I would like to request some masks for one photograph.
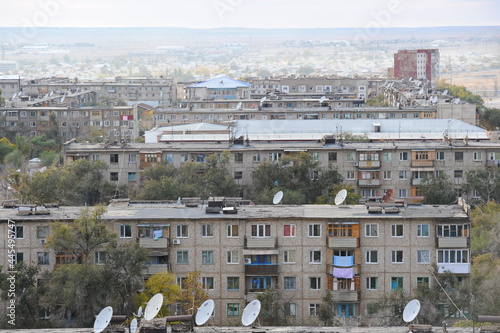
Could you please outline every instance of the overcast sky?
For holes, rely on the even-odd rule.
[[[376,27],[484,26],[491,25],[500,25],[500,0],[319,0],[0,0],[1,10],[0,27],[15,27],[33,26],[42,27],[176,27],[199,28],[236,27],[257,28],[327,28],[356,27],[365,28]]]

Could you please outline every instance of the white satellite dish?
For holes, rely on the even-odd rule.
[[[280,203],[283,197],[283,192],[281,191],[279,191],[274,195],[273,200],[273,204],[275,205]]]
[[[138,325],[137,319],[135,318],[131,321],[130,328],[130,333],[135,333],[137,329]]]
[[[418,314],[420,310],[420,304],[419,300],[415,299],[414,299],[407,303],[403,312],[403,320],[408,323],[414,320]]]
[[[242,322],[243,326],[248,326],[252,324],[257,318],[260,312],[261,306],[261,304],[259,300],[254,300],[248,304],[245,308],[242,315]]]
[[[94,322],[94,331],[95,333],[99,333],[103,331],[109,324],[111,320],[113,314],[113,310],[111,306],[108,306],[103,309],[100,312],[97,316]]]
[[[433,101],[433,103],[437,103],[438,101],[438,96],[434,96]]]
[[[144,312],[144,319],[146,320],[150,320],[154,318],[158,313],[160,309],[163,304],[163,296],[160,292],[151,298],[147,304],[145,309]]]
[[[420,89],[418,94],[420,95],[423,94],[424,90],[422,89],[424,88]]]
[[[322,96],[319,101],[319,103],[323,103],[326,99],[326,97],[324,96]]]
[[[242,102],[239,102],[236,107],[236,109],[241,110],[243,105]]]
[[[195,317],[195,321],[196,325],[200,326],[206,323],[214,311],[215,305],[214,301],[212,299],[208,299],[201,305],[197,312]]]
[[[347,196],[347,190],[345,189],[341,189],[337,194],[334,201],[335,201],[335,205],[341,205],[345,200]]]
[[[460,98],[457,98],[454,102],[454,104],[459,104],[461,102]]]
[[[143,314],[143,310],[141,305],[138,309],[137,314],[134,313],[134,316],[141,318]]]
[[[447,95],[448,94],[448,90],[445,90],[443,93],[443,95]]]

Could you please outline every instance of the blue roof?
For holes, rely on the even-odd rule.
[[[252,85],[251,84],[233,79],[225,76],[221,76],[204,82],[202,82],[188,86],[188,88],[200,88],[217,89],[221,89],[245,87],[249,87]]]

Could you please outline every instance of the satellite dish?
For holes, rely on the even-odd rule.
[[[280,191],[276,193],[273,198],[273,204],[275,205],[280,203],[283,197],[283,193],[284,192]]]
[[[148,302],[144,311],[144,319],[146,320],[150,320],[154,318],[158,313],[163,303],[163,296],[161,293],[157,293]]]
[[[140,318],[141,316],[142,318],[143,312],[142,307],[141,305],[138,309],[137,314],[134,314],[135,316]]]
[[[94,322],[94,331],[95,333],[99,333],[103,331],[109,324],[111,320],[113,314],[113,310],[111,306],[108,306],[103,309],[100,312],[97,316]]]
[[[319,103],[323,103],[326,99],[326,97],[324,96],[322,96],[319,101]]]
[[[434,96],[433,99],[433,103],[437,103],[438,101],[438,96]]]
[[[243,326],[248,326],[252,324],[257,318],[260,312],[261,306],[261,304],[259,300],[254,300],[248,304],[245,308],[242,315],[242,322]]]
[[[137,329],[138,325],[137,319],[135,318],[131,321],[130,328],[130,333],[135,333]]]
[[[407,304],[403,312],[403,320],[408,323],[414,320],[418,314],[420,310],[420,304],[419,300],[415,299],[414,299],[407,303]]]
[[[54,93],[54,91],[51,91],[49,95],[50,98]]]
[[[347,190],[345,189],[341,189],[337,194],[334,201],[335,201],[335,205],[339,205],[343,203],[345,200],[347,196]]]
[[[460,98],[457,98],[454,102],[454,104],[459,104],[461,102]]]
[[[447,95],[448,94],[448,90],[445,90],[443,93],[443,95]]]
[[[197,312],[195,317],[195,321],[196,325],[200,326],[206,323],[214,311],[215,305],[214,301],[212,299],[208,299],[201,305]]]
[[[236,107],[236,109],[241,110],[243,105],[242,102],[239,102]]]
[[[424,88],[420,89],[418,94],[420,95],[423,94],[424,90],[422,89]]]

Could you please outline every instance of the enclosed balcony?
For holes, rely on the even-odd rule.
[[[440,248],[468,248],[469,246],[469,237],[438,237],[437,240],[437,247]]]
[[[248,275],[278,275],[278,264],[246,264],[245,267],[245,274]]]
[[[146,248],[168,248],[169,244],[169,238],[165,238],[161,237],[163,238],[156,238],[158,239],[152,238],[139,238],[139,245]]]
[[[169,247],[170,238],[169,237],[169,231],[170,229],[169,224],[139,224],[138,227],[139,245],[145,248],[152,249],[165,249]]]
[[[372,160],[374,161],[359,161],[358,163],[358,167],[361,168],[379,168],[381,164],[380,161],[376,160]]]
[[[277,246],[277,238],[275,237],[245,237],[245,247],[246,249],[259,248],[276,248]]]
[[[264,276],[267,275],[278,275],[278,250],[244,250],[245,259],[245,274],[248,275]]]

